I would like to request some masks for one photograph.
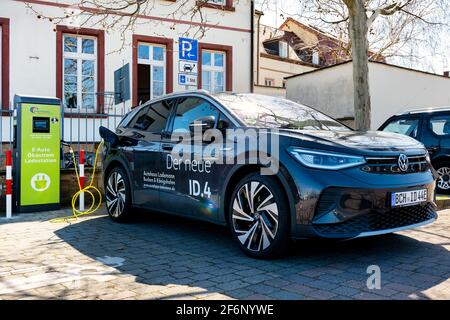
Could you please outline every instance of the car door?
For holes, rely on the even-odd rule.
[[[427,145],[426,145],[431,157],[434,158],[440,155],[448,155],[450,152],[450,113],[444,112],[437,114],[431,114],[427,116],[427,126],[426,135]]]
[[[162,145],[161,162],[164,166],[164,177],[171,185],[166,184],[160,193],[161,205],[164,210],[184,215],[193,215],[208,220],[213,220],[217,219],[219,203],[219,186],[221,165],[216,163],[220,150],[224,145],[219,141],[204,141],[201,136],[197,137],[192,134],[195,125],[202,126],[203,122],[209,121],[209,127],[216,128],[219,121],[220,112],[211,102],[201,97],[193,96],[179,98],[171,119],[171,133],[163,137]],[[211,143],[218,143],[214,151],[203,155],[204,148],[211,147]],[[176,146],[180,147],[180,140],[184,136],[182,153],[178,152]]]
[[[161,170],[160,156],[162,135],[166,128],[172,105],[173,100],[169,99],[156,102],[145,107],[132,119],[128,126],[128,137],[136,140],[131,148],[132,168],[134,199],[134,205],[156,210],[160,209],[158,178]]]

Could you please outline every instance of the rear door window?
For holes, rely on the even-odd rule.
[[[419,122],[420,122],[418,118],[402,118],[398,119],[395,119],[388,124],[383,130],[385,132],[390,132],[397,133],[409,136],[415,138],[417,138],[418,134]]]
[[[441,116],[435,116],[430,118],[430,127],[431,131],[437,135],[442,136],[450,135],[450,115],[445,115]]]

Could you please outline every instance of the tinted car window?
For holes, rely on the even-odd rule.
[[[166,123],[170,113],[170,101],[164,100],[143,108],[142,108],[129,124],[128,127],[135,129],[151,132],[158,133],[164,130]]]
[[[189,125],[192,122],[200,118],[212,116],[217,120],[218,116],[218,111],[212,104],[205,100],[200,98],[194,97],[187,97],[179,100],[175,116],[174,118],[173,131],[182,132],[190,132]]]
[[[218,99],[221,103],[232,110],[246,125],[255,127],[268,128],[279,128],[305,130],[326,130],[349,131],[352,130],[337,121],[314,109],[283,98],[254,94],[250,95],[240,94],[215,94],[214,97]]]
[[[450,115],[447,115],[443,116],[438,116],[430,118],[430,127],[433,132],[438,135],[450,135]]]
[[[417,133],[419,124],[419,119],[398,119],[389,123],[383,130],[383,131],[397,133],[406,135],[414,138],[417,137]]]
[[[118,127],[124,127],[128,126],[128,125],[131,120],[136,114],[138,110],[138,108],[135,108],[126,114],[119,123]]]

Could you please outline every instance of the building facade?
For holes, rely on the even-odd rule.
[[[86,128],[106,113],[122,114],[132,107],[164,94],[182,90],[202,88],[213,92],[218,91],[250,92],[252,85],[251,51],[253,11],[250,0],[238,1],[225,0],[197,1],[155,0],[144,13],[138,15],[132,28],[123,28],[129,20],[125,19],[112,26],[118,15],[110,15],[106,20],[99,9],[74,7],[75,0],[1,0],[0,4],[1,58],[1,89],[0,101],[3,110],[11,108],[14,94],[58,97],[62,100],[65,118],[64,135],[75,135],[74,139],[96,140],[96,133]],[[188,86],[180,84],[179,75],[183,69],[179,57],[179,37],[198,39],[198,61],[194,67],[197,80],[196,84]],[[114,101],[114,73],[125,65],[129,70],[129,77],[124,77],[124,81],[129,81],[130,100],[116,105]],[[8,139],[7,120],[3,119],[2,140]],[[86,22],[86,16],[73,14],[79,12],[96,13]],[[80,118],[84,119],[76,129],[73,124]],[[201,14],[194,14],[194,10],[200,10]]]
[[[429,73],[374,61],[369,64],[369,76],[371,103],[371,129],[375,130],[391,116],[418,108],[428,108],[450,106],[450,77]],[[353,125],[354,113],[354,99],[353,70],[352,61],[289,77],[286,84],[287,98],[297,102],[312,106],[331,116],[346,121],[348,125]]]
[[[285,78],[298,74],[341,63],[351,59],[350,46],[345,42],[327,33],[309,25],[300,22],[292,18],[287,18],[280,27],[275,28],[258,23],[255,28],[258,45],[256,52],[257,61],[256,65],[255,86],[255,92],[273,95],[281,95],[285,96],[286,92],[285,83]],[[371,61],[385,62],[384,57],[369,51]],[[259,22],[262,12],[256,12],[255,21]]]

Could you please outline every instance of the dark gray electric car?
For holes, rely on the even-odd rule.
[[[211,94],[201,91],[172,94],[156,99],[134,109],[124,117],[114,133],[104,128],[99,129],[106,145],[103,151],[105,196],[108,211],[113,221],[122,221],[129,217],[137,207],[167,213],[181,215],[228,225],[239,246],[250,256],[265,257],[278,255],[286,249],[292,238],[324,237],[329,238],[351,238],[381,234],[417,227],[434,221],[436,217],[434,193],[435,183],[427,151],[422,144],[411,138],[398,134],[378,132],[356,132],[333,119],[311,108],[280,98],[251,94]]]

